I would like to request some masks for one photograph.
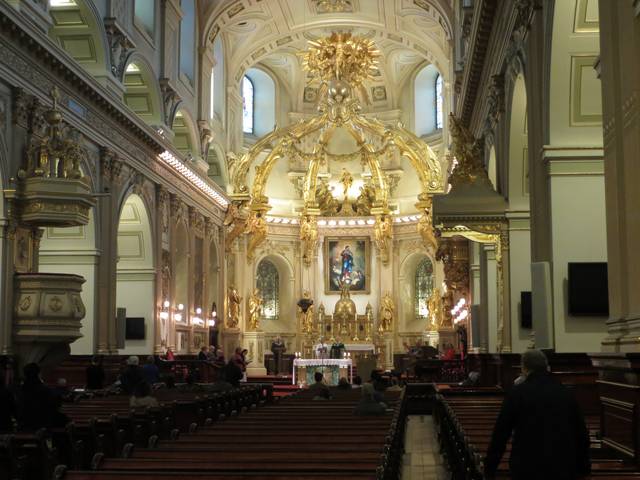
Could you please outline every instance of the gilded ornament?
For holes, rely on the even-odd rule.
[[[457,163],[448,179],[453,188],[462,184],[470,184],[479,181],[484,183],[489,182],[488,175],[484,167],[484,138],[476,139],[470,131],[451,113],[449,119],[450,131],[453,139],[452,148],[452,153]]]
[[[318,241],[318,237],[317,222],[315,216],[310,215],[306,215],[302,217],[300,225],[300,240],[302,241],[303,259],[304,263],[308,268],[312,263],[317,249]]]
[[[247,300],[248,316],[249,323],[248,326],[249,331],[258,331],[259,329],[260,319],[262,314],[262,310],[263,300],[258,289],[254,289],[254,290],[251,294]]]
[[[263,244],[267,236],[267,223],[264,214],[260,211],[252,211],[247,222],[245,231],[249,236],[249,243],[247,249],[247,260],[249,263],[253,261],[257,248]]]
[[[429,320],[428,325],[428,331],[434,331],[443,326],[444,317],[442,297],[438,288],[434,288],[427,302],[428,316]]]
[[[242,299],[239,295],[237,290],[234,286],[230,286],[227,290],[227,328],[237,328],[240,318],[239,319],[240,311],[240,306]]]
[[[395,313],[395,305],[390,293],[391,292],[387,292],[382,299],[380,309],[379,315],[380,317],[378,331],[382,333],[391,331],[393,327],[393,321]]]
[[[388,265],[390,257],[389,254],[392,242],[393,235],[392,230],[391,217],[388,215],[380,215],[376,217],[376,221],[374,231],[376,246],[383,265]]]

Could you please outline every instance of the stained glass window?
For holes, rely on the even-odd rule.
[[[421,318],[427,317],[428,313],[428,301],[433,289],[433,266],[429,258],[424,258],[418,265],[416,269],[415,280],[415,301],[416,317]]]
[[[277,319],[279,311],[279,276],[277,268],[271,261],[264,259],[259,264],[257,269],[256,284],[256,288],[260,290],[263,301],[263,318],[268,319]]]
[[[442,80],[442,76],[438,73],[435,80],[435,123],[436,129],[443,129],[443,102],[442,89],[443,85]]]
[[[254,86],[251,80],[246,76],[244,75],[242,83],[243,111],[243,132],[246,133],[252,134],[254,130]]]

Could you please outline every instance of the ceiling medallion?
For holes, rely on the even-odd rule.
[[[351,13],[354,11],[353,4],[351,0],[314,0],[316,7],[317,13]]]
[[[234,202],[238,209],[237,222],[246,224],[244,231],[250,236],[247,258],[251,262],[256,250],[266,239],[267,212],[272,208],[265,193],[267,183],[276,162],[282,159],[292,159],[306,166],[301,188],[304,204],[301,213],[301,239],[306,259],[311,259],[317,246],[317,217],[325,215],[355,216],[370,215],[375,217],[375,243],[384,264],[388,263],[392,232],[389,205],[390,186],[389,179],[381,164],[388,154],[393,152],[408,159],[417,174],[421,190],[416,207],[426,217],[431,219],[431,195],[444,192],[444,183],[440,163],[428,145],[401,124],[390,128],[378,120],[365,117],[361,112],[361,103],[370,101],[365,83],[376,71],[380,52],[372,40],[349,33],[334,32],[328,37],[310,41],[308,50],[301,54],[304,69],[311,74],[311,81],[319,82],[317,115],[282,128],[278,128],[258,140],[251,149],[240,158],[235,157],[229,165]],[[361,190],[361,194],[353,204],[346,194],[354,181],[351,173],[343,167],[341,179],[344,199],[341,203],[330,192],[320,169],[344,161],[344,155],[331,154],[326,148],[338,129],[352,137],[358,148],[347,155],[349,159],[358,160],[366,171],[367,182]],[[246,184],[249,169],[260,158],[264,158],[255,168],[255,175],[251,189]],[[433,225],[423,222],[420,232],[423,238],[429,238]],[[235,217],[228,222],[236,223]]]

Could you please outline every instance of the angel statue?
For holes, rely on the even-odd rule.
[[[422,237],[425,248],[430,252],[435,253],[438,247],[438,242],[437,237],[434,231],[432,220],[431,208],[426,208],[423,213],[418,222],[418,231]]]
[[[227,326],[229,328],[236,328],[239,322],[240,304],[242,299],[239,295],[237,289],[233,286],[229,286],[227,293],[227,311],[228,309]]]
[[[374,231],[376,245],[380,254],[383,265],[389,264],[389,251],[391,246],[392,234],[391,218],[387,215],[378,216]]]
[[[249,331],[257,331],[259,327],[260,318],[262,314],[262,310],[263,300],[260,294],[259,289],[255,289],[251,294],[247,300],[248,310],[249,323],[248,327]]]
[[[343,167],[340,182],[343,186],[344,195],[346,200],[348,195],[348,191],[350,188],[353,182],[353,177],[349,171],[344,168]]]
[[[388,291],[382,299],[380,309],[379,318],[380,316],[379,325],[379,332],[381,333],[391,331],[395,310],[395,306],[391,295]]]

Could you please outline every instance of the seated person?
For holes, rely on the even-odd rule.
[[[371,380],[370,382],[373,387],[374,391],[374,398],[376,401],[383,402],[384,400],[384,392],[388,386],[386,381],[383,377],[379,370],[373,370],[371,373]]]
[[[374,397],[374,388],[372,384],[368,383],[363,385],[361,391],[362,395],[360,400],[354,409],[354,415],[384,415],[386,412],[386,406],[384,403],[377,401]]]
[[[0,374],[0,433],[12,432],[14,429],[14,421],[13,421],[16,411],[16,406],[13,393],[6,387],[4,375]]]
[[[142,368],[142,373],[145,381],[151,385],[155,384],[159,382],[159,369],[155,363],[155,358],[151,355],[147,357],[146,364]]]
[[[86,388],[90,390],[100,390],[104,388],[105,374],[104,369],[102,365],[102,356],[93,356],[91,361],[91,365],[86,369]]]
[[[130,356],[127,360],[127,366],[120,376],[120,386],[124,393],[131,395],[133,392],[137,384],[144,380],[142,370],[139,366],[139,358],[136,356]]]
[[[362,386],[362,378],[358,375],[353,378],[353,388],[361,388]]]
[[[348,378],[342,377],[341,377],[338,384],[337,388],[340,389],[349,390],[352,388],[347,379]]]
[[[19,423],[22,428],[28,430],[36,430],[41,428],[56,427],[54,428],[64,427],[69,422],[69,418],[59,410],[61,406],[61,399],[54,394],[42,381],[40,377],[40,369],[38,365],[34,363],[30,363],[23,368],[24,380],[19,395]]]
[[[62,400],[72,400],[72,394],[71,390],[68,385],[66,378],[59,378],[56,383],[56,386],[52,388],[53,393]]]
[[[243,378],[243,373],[240,366],[231,359],[222,370],[222,375],[223,379],[234,387],[238,387],[241,379]]]
[[[331,393],[329,387],[325,384],[322,372],[315,372],[314,377],[315,383],[309,387],[309,391],[313,394],[313,400],[329,400],[332,398]]]
[[[130,399],[130,407],[134,408],[141,407],[158,407],[158,402],[156,398],[151,395],[151,388],[150,384],[145,381],[142,381],[137,384],[134,390],[133,395]]]
[[[209,359],[208,352],[209,350],[207,346],[202,346],[198,355],[198,360],[203,361],[208,361]]]

